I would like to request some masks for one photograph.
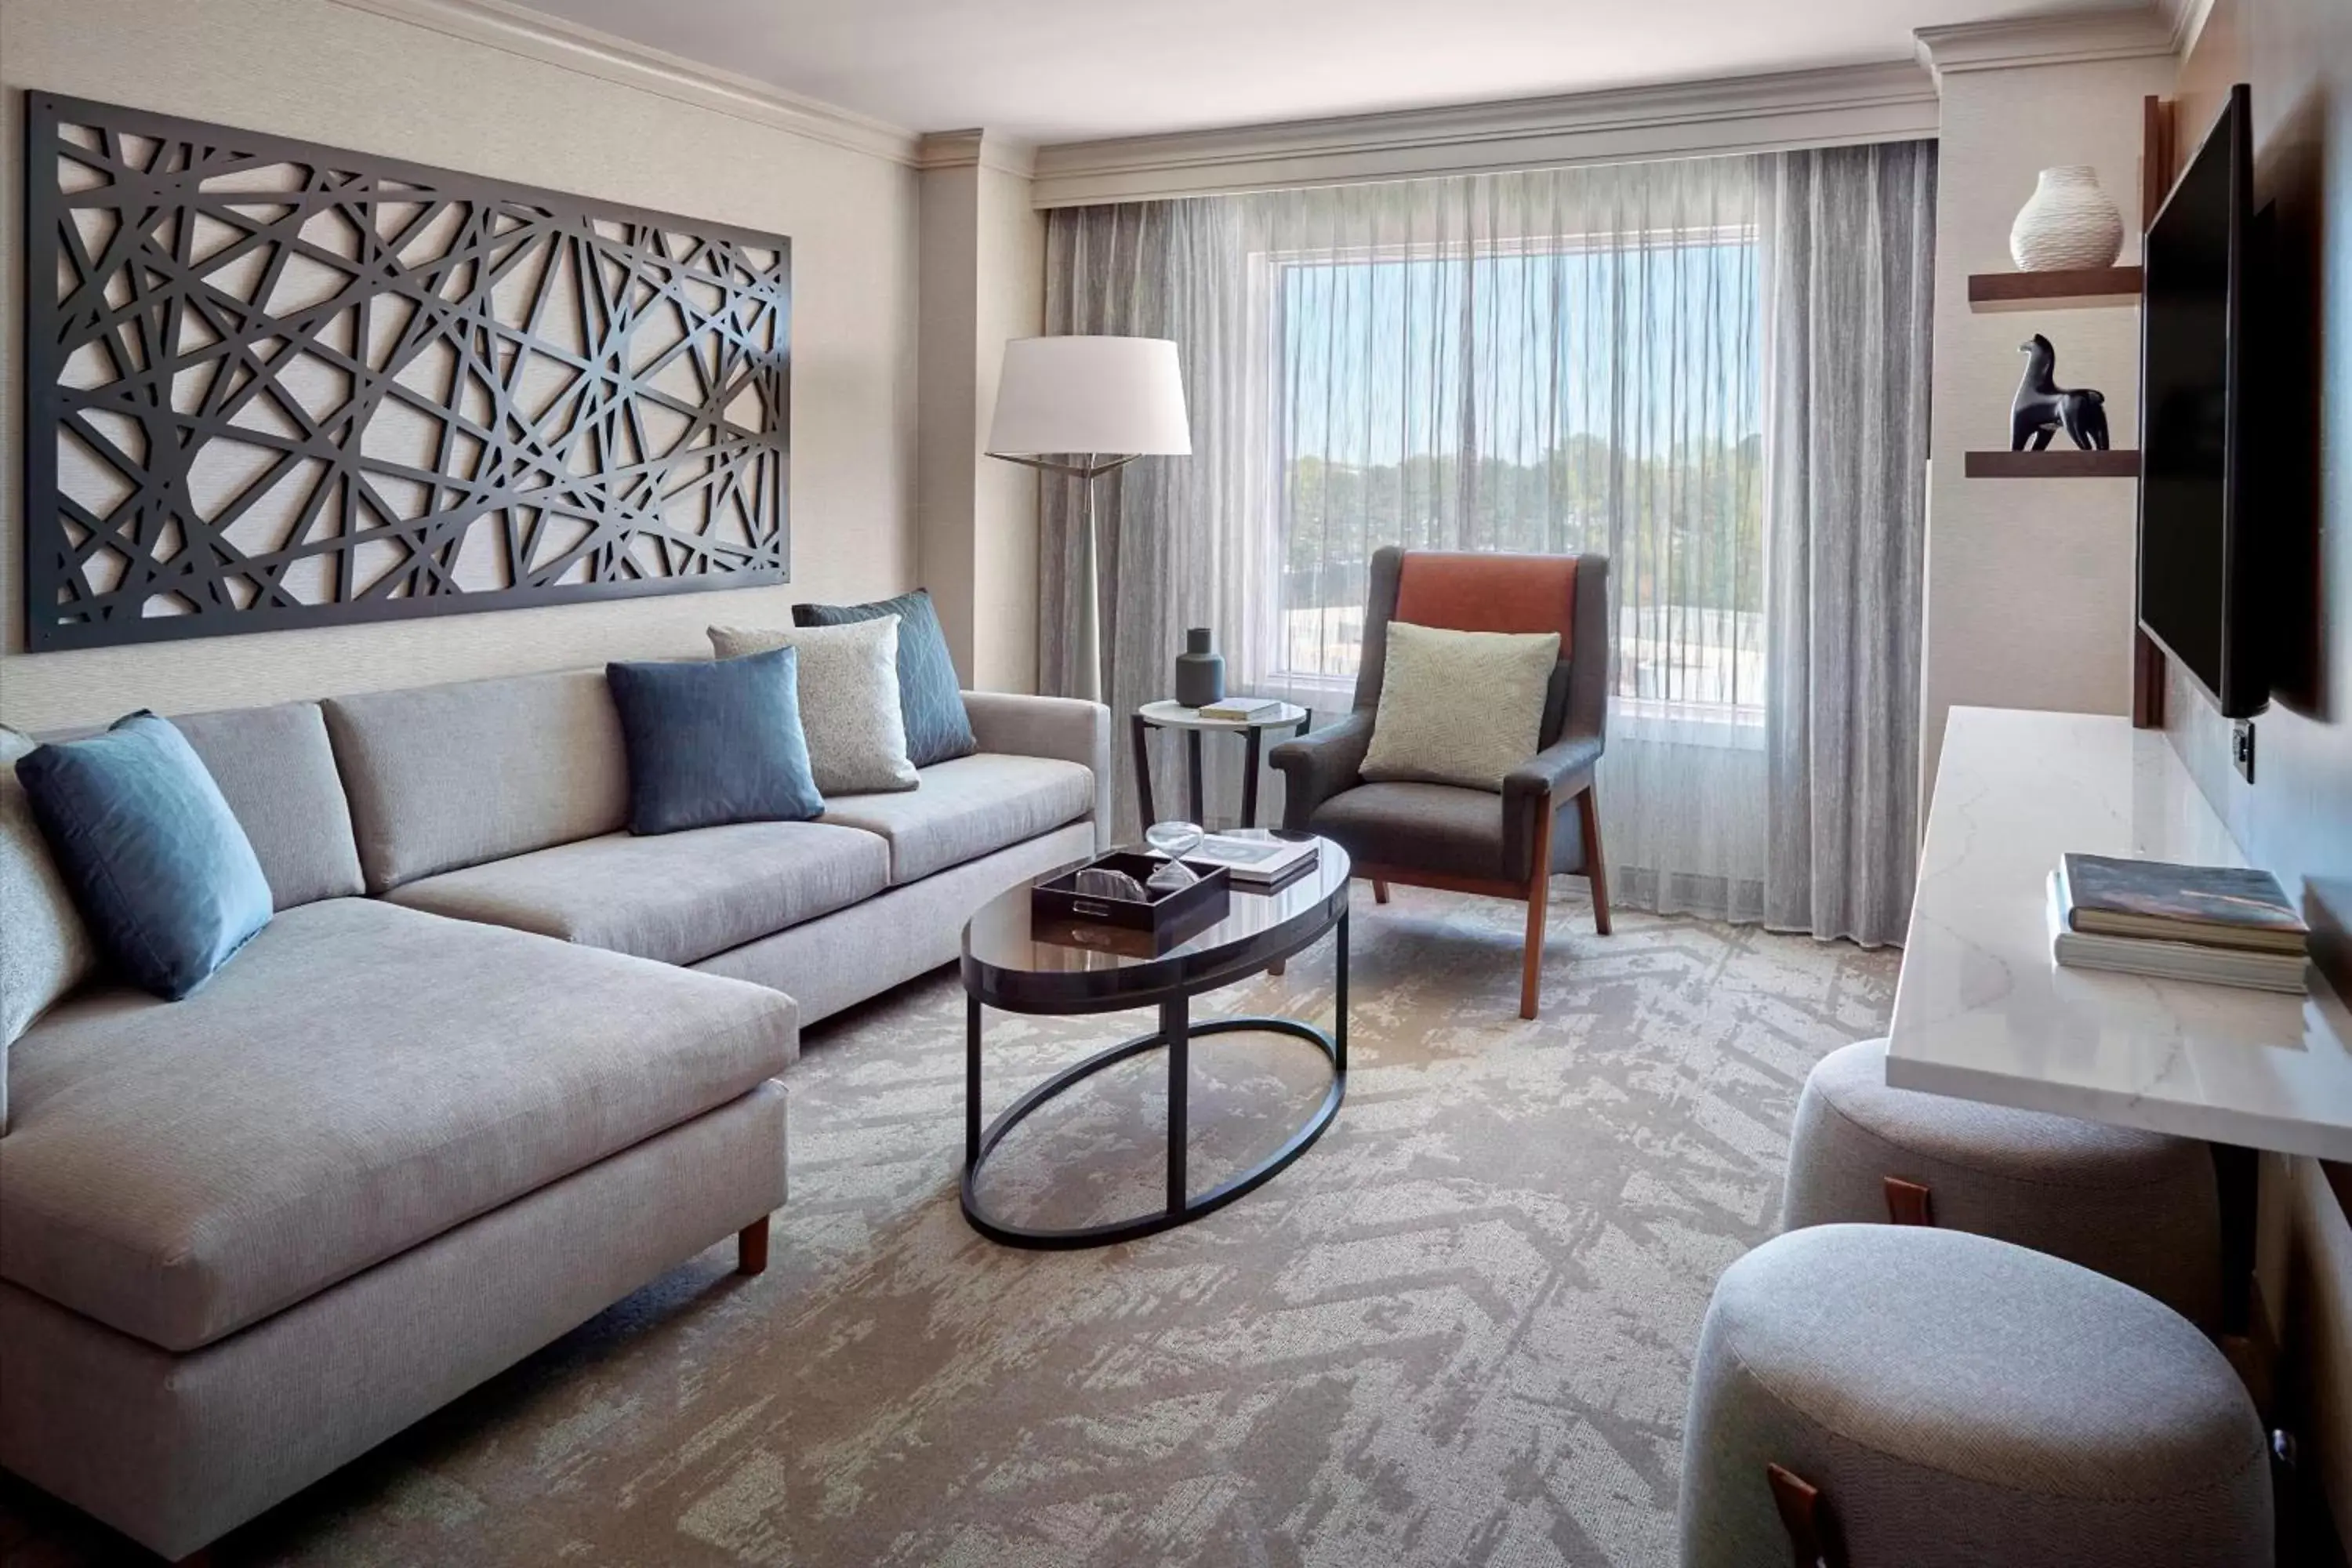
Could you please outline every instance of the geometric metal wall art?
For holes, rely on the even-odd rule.
[[[785,581],[789,574],[790,250],[786,238],[112,106],[27,93],[25,567],[28,646],[48,649]]]

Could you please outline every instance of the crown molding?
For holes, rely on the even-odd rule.
[[[348,8],[372,14],[864,154],[910,166],[917,163],[919,138],[904,128],[502,0],[331,0]]]
[[[1533,99],[1046,146],[1036,150],[1034,201],[1040,208],[1530,168],[1785,150],[1797,147],[1928,138],[1937,134],[1938,102],[1932,80],[1915,62],[1905,60]]]
[[[970,167],[985,167],[1025,180],[1034,177],[1037,150],[1032,145],[980,128],[926,133],[920,137],[914,157],[915,167],[925,171]]]
[[[2126,9],[2105,9],[1919,28],[1914,35],[1918,59],[1937,79],[1955,72],[2095,62],[2170,56],[2178,52],[2186,9],[2179,0],[2169,0],[2175,8],[2168,11],[2152,4]]]
[[[2214,0],[2164,0],[2173,25],[2174,52],[2185,60],[2200,38],[2212,12]]]

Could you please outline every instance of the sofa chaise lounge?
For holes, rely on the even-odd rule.
[[[747,824],[638,839],[624,832],[628,781],[618,721],[600,672],[574,670],[203,715],[178,721],[256,847],[278,913],[197,994],[172,1004],[97,979],[41,1014],[0,1060],[0,1463],[171,1559],[189,1554],[714,1243],[737,1233],[744,1271],[764,1265],[768,1216],[785,1198],[785,1071],[802,1026],[951,959],[969,913],[1009,884],[1092,851],[1107,816],[1108,713],[1094,703],[973,692],[966,700],[981,751],[924,770],[914,792],[834,800],[819,822]]]

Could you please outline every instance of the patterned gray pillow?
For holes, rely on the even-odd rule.
[[[716,656],[722,659],[787,647],[796,649],[799,710],[816,785],[824,796],[913,789],[920,783],[907,749],[897,667],[898,623],[893,616],[829,626],[779,628],[709,627]]]
[[[0,727],[0,1132],[6,1127],[6,1048],[37,1016],[80,984],[95,968],[95,948],[34,816],[16,773],[16,762],[34,749],[34,742],[16,731]]]
[[[979,748],[960,689],[958,675],[929,592],[920,588],[889,599],[853,605],[796,605],[792,609],[798,626],[826,626],[893,616],[899,617],[898,668],[903,717],[910,758],[919,768],[973,753]]]
[[[1392,621],[1388,627],[1386,659],[1371,741],[1360,773],[1366,780],[1433,782],[1499,792],[1504,775],[1536,755],[1549,680],[1559,656],[1559,634],[1465,632]]]

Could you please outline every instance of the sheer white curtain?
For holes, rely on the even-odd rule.
[[[1214,627],[1236,689],[1339,711],[1350,700],[1370,554],[1380,546],[1607,553],[1617,640],[1609,744],[1598,779],[1613,895],[1634,907],[1749,921],[1765,918],[1769,839],[1764,259],[1778,163],[1739,157],[1526,172],[1055,212],[1048,227],[1048,331],[1139,332],[1177,340],[1192,415],[1194,457],[1136,464],[1105,510],[1106,641],[1116,710],[1163,694],[1184,626]],[[1072,500],[1055,488],[1045,498],[1042,657],[1048,689],[1067,689]],[[1132,788],[1121,756],[1121,822],[1132,819]]]

